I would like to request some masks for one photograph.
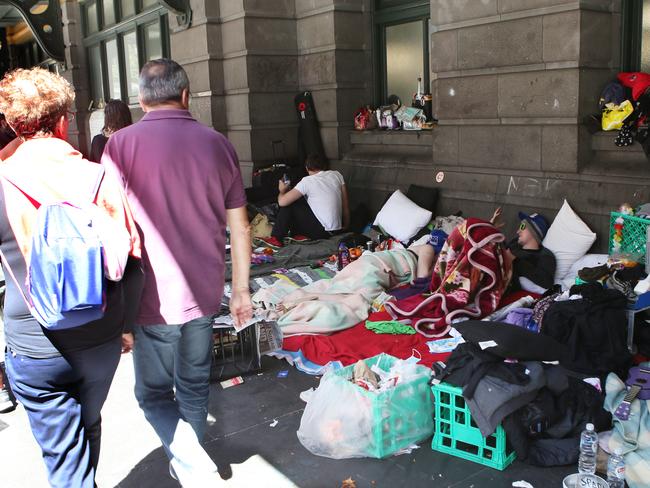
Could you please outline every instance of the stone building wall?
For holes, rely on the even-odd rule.
[[[67,69],[61,73],[75,88],[75,105],[74,109],[75,119],[69,126],[69,141],[75,147],[85,152],[90,145],[90,138],[88,128],[88,120],[89,116],[88,107],[91,98],[90,94],[87,64],[85,50],[82,43],[81,12],[77,1],[67,0],[61,4],[65,50],[65,64]]]
[[[350,147],[349,131],[352,126],[353,112],[361,105],[368,102],[372,93],[371,4],[371,0],[296,0],[296,14],[298,30],[299,78],[299,89],[312,91],[326,154],[331,159],[337,159]]]
[[[191,83],[190,109],[196,118],[226,135],[238,151],[245,182],[249,184],[254,166],[263,166],[278,158],[295,158],[297,154],[298,124],[293,102],[295,95],[304,90],[312,90],[326,155],[337,160],[348,146],[353,111],[360,105],[369,101],[372,89],[370,0],[190,0],[193,15],[190,28],[180,28],[172,11],[169,15],[171,57],[186,69]],[[78,1],[66,0],[63,5],[67,69],[65,73],[77,90],[77,119],[71,130],[71,140],[84,151],[89,147],[89,70],[84,50]],[[133,108],[135,121],[143,115],[138,108]]]
[[[602,250],[607,246],[609,212],[626,201],[636,204],[650,200],[650,165],[638,146],[621,151],[614,146],[612,134],[590,134],[583,124],[583,117],[596,111],[596,102],[602,88],[619,69],[621,0],[568,1],[561,0],[431,0],[431,35],[430,50],[431,88],[439,124],[432,132],[430,159],[422,156],[422,139],[406,133],[393,136],[405,149],[387,145],[388,136],[379,134],[352,134],[353,146],[337,165],[346,175],[357,201],[362,193],[374,211],[389,192],[415,183],[440,189],[439,214],[456,212],[488,218],[496,206],[503,206],[508,233],[514,231],[517,210],[538,210],[552,218],[565,198],[600,236],[594,248]]]
[[[366,202],[375,211],[389,192],[415,183],[440,189],[439,214],[462,210],[465,215],[490,216],[495,205],[503,206],[506,219],[516,223],[516,210],[539,210],[552,217],[565,197],[602,238],[595,248],[605,248],[609,212],[625,200],[635,204],[650,200],[650,165],[638,146],[622,150],[614,147],[612,134],[588,134],[581,120],[594,110],[599,91],[619,68],[621,0],[431,0],[430,77],[435,110],[440,123],[431,133],[352,133],[352,112],[359,106],[373,100],[372,0],[191,0],[193,19],[190,29],[177,29],[175,16],[170,14],[171,54],[187,69],[192,85],[191,109],[197,118],[227,135],[238,151],[247,183],[255,165],[268,164],[276,157],[297,155],[297,121],[292,98],[303,89],[313,92],[326,154],[346,176],[353,203]],[[87,143],[87,68],[81,43],[77,1],[63,4],[69,75],[77,90],[77,120],[70,136],[82,147]]]
[[[565,197],[602,235],[606,234],[606,213],[638,190],[636,182],[630,179],[621,187],[611,182],[606,171],[594,170],[597,155],[593,148],[593,139],[582,123],[583,117],[595,111],[595,103],[602,87],[614,77],[619,65],[620,1],[602,0],[587,2],[560,0],[519,0],[459,1],[431,0],[431,21],[437,31],[431,35],[432,91],[440,125],[433,133],[433,163],[435,172],[444,171],[444,181],[435,184],[444,194],[447,208],[461,208],[467,213],[488,216],[496,205],[504,205],[507,220],[514,220],[517,209],[540,210],[552,217]]]
[[[275,158],[296,157],[298,124],[293,102],[294,95],[304,90],[312,90],[327,156],[336,159],[349,143],[348,132],[352,124],[352,114],[355,108],[367,100],[371,87],[369,0],[192,0],[193,22],[189,30],[177,30],[172,23],[171,45],[172,57],[183,65],[190,75],[192,86],[192,111],[205,123],[225,133],[237,150],[246,182],[250,182],[250,175],[254,166],[268,164]]]

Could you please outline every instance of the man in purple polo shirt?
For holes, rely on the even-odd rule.
[[[189,113],[189,81],[183,68],[174,61],[160,59],[146,63],[140,74],[140,103],[145,113],[141,121],[112,135],[105,148],[101,163],[117,174],[124,186],[143,239],[143,260],[146,276],[134,338],[135,394],[147,419],[157,432],[170,459],[170,474],[186,486],[218,486],[221,481],[216,467],[200,444],[206,429],[212,337],[211,317],[219,310],[224,286],[226,224],[230,226],[233,268],[231,312],[236,323],[243,323],[251,317],[252,309],[248,286],[250,259],[250,230],[245,207],[246,199],[236,153],[224,136],[196,121]]]

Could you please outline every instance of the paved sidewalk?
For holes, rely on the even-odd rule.
[[[244,384],[224,390],[216,383],[211,389],[210,413],[216,420],[209,428],[205,448],[217,464],[223,477],[230,478],[234,486],[252,488],[279,488],[286,485],[271,480],[267,469],[271,469],[287,477],[296,485],[303,488],[340,488],[343,480],[350,478],[356,481],[356,488],[436,487],[481,488],[511,487],[513,481],[526,480],[536,488],[560,487],[565,476],[576,471],[575,467],[547,468],[534,468],[517,461],[503,472],[457,458],[432,451],[429,438],[414,453],[382,459],[355,459],[335,460],[312,455],[299,442],[296,436],[304,406],[299,397],[300,392],[318,384],[318,378],[299,373],[283,361],[266,357],[263,361],[263,374],[246,377]],[[142,488],[173,488],[179,485],[168,476],[167,460],[156,436],[139,409],[133,395],[133,369],[130,354],[122,358],[103,413],[103,443],[97,482],[99,487]],[[19,407],[14,413],[0,415],[0,421],[10,425],[0,431],[0,488],[33,488],[48,487],[39,451],[31,435],[24,411]],[[235,483],[242,472],[255,482]],[[282,370],[289,370],[287,378],[278,378],[277,373]],[[244,466],[237,466],[248,459]]]
[[[164,453],[159,449],[161,445],[153,430],[146,421],[138,406],[133,394],[133,368],[131,354],[122,357],[106,403],[103,410],[103,429],[101,459],[97,477],[98,487],[113,487],[118,485],[141,460],[149,457],[162,459]],[[4,488],[33,488],[48,487],[45,471],[40,452],[33,438],[24,409],[20,405],[13,413],[0,415],[0,420],[10,425],[0,432],[0,443],[2,454],[0,486]],[[159,485],[153,481],[149,486]],[[166,486],[179,486],[171,483]]]

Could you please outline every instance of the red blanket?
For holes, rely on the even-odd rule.
[[[366,329],[364,321],[353,327],[330,335],[303,335],[284,338],[283,349],[291,351],[301,350],[304,356],[309,360],[320,365],[324,365],[331,361],[341,361],[344,366],[353,364],[359,360],[368,358],[384,352],[398,358],[403,359],[411,357],[414,350],[418,351],[422,357],[420,364],[429,367],[438,360],[445,361],[449,354],[430,354],[426,342],[430,340],[420,334],[408,335],[401,335],[379,334]],[[391,320],[387,312],[378,312],[371,315],[368,319],[372,321]]]
[[[305,358],[319,365],[325,365],[331,361],[341,361],[344,366],[352,364],[361,359],[365,359],[384,352],[401,359],[409,358],[413,353],[414,349],[420,353],[422,357],[420,364],[430,367],[435,361],[445,361],[450,353],[438,354],[431,354],[426,343],[431,340],[420,334],[410,335],[399,335],[377,334],[365,328],[365,321],[353,327],[330,335],[300,335],[284,338],[283,349],[290,351],[297,351],[301,350]],[[499,307],[505,306],[530,293],[521,291],[503,297]],[[370,315],[369,320],[373,321],[390,320],[390,316],[385,312],[378,312]]]
[[[455,228],[448,238],[438,258],[432,276],[430,296],[418,295],[396,302],[386,303],[386,309],[394,319],[410,318],[416,329],[424,336],[430,338],[440,338],[447,334],[453,319],[459,317],[480,318],[496,310],[511,276],[510,263],[503,259],[503,248],[501,244],[505,239],[504,235],[490,223],[476,218],[469,218]]]

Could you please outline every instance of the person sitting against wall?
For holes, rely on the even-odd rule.
[[[104,107],[104,126],[101,132],[94,137],[91,144],[90,160],[99,163],[100,161],[106,144],[111,135],[121,129],[132,124],[132,118],[130,110],[127,104],[120,100],[109,100]]]
[[[504,257],[512,262],[513,273],[509,291],[516,291],[521,290],[541,294],[553,286],[556,266],[556,261],[553,252],[543,247],[542,242],[549,228],[549,224],[545,217],[537,213],[527,214],[523,212],[518,213],[520,221],[516,236],[508,243]],[[498,223],[502,211],[499,206],[490,221],[498,227],[503,225]]]
[[[318,155],[310,155],[306,160],[305,165],[308,175],[298,182],[293,189],[288,181],[280,180],[278,186],[279,190],[278,201],[280,208],[270,237],[258,239],[265,245],[275,248],[282,248],[284,238],[291,234],[293,240],[298,241],[308,239],[322,239],[327,238],[348,226],[350,216],[347,189],[342,175],[337,171],[329,170],[326,162]]]

